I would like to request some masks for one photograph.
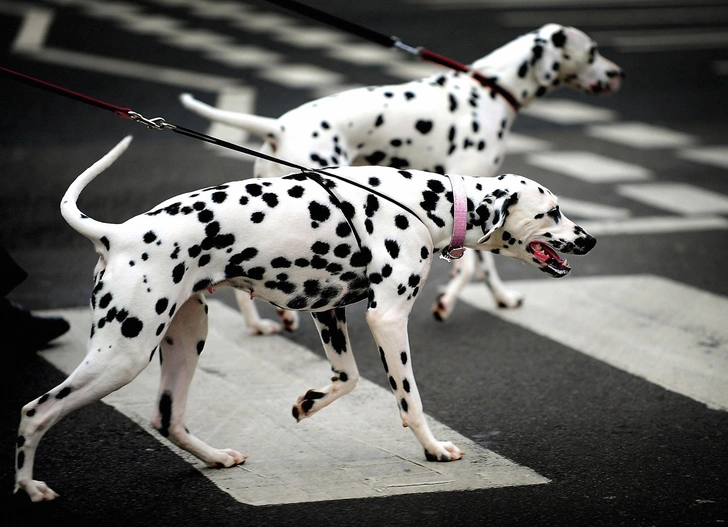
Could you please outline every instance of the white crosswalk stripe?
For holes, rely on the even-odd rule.
[[[568,125],[589,123],[589,124],[602,121],[614,121],[617,117],[617,113],[611,110],[597,106],[565,99],[543,99],[522,110],[523,115],[527,115],[559,124]]]
[[[617,186],[617,192],[622,195],[649,205],[655,207],[680,214],[691,215],[722,214],[728,214],[728,196],[700,188],[693,185],[682,183],[663,183],[632,185],[621,185]]]
[[[471,284],[462,291],[461,299],[476,307],[653,383],[701,402],[712,408],[728,410],[728,327],[725,323],[725,315],[728,311],[728,299],[657,276],[640,275],[611,277],[568,278],[561,281],[541,280],[509,283],[517,290],[524,292],[528,301],[519,310],[504,310],[496,307],[489,295],[484,294],[482,284]]]
[[[728,170],[728,146],[706,146],[679,150],[676,155],[680,158],[695,162],[716,166]]]
[[[610,158],[595,153],[584,151],[549,151],[547,152],[533,153],[526,156],[527,163],[544,169],[563,174],[585,181],[593,183],[607,183],[625,181],[636,181],[652,179],[652,172],[644,167]]]
[[[698,142],[698,138],[689,134],[639,122],[622,122],[610,124],[588,126],[585,133],[589,136],[625,145],[633,148],[650,149],[686,147]]]

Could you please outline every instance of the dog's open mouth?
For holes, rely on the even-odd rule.
[[[529,245],[535,261],[540,265],[540,269],[554,277],[562,277],[567,275],[571,269],[567,261],[559,256],[555,250],[544,242],[536,241],[532,241]]]

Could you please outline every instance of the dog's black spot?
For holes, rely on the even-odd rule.
[[[371,154],[367,156],[365,156],[365,160],[371,165],[377,165],[385,159],[386,155],[383,151],[376,151]]]
[[[169,433],[169,428],[171,423],[172,409],[172,398],[170,392],[164,392],[159,399],[158,407],[161,419],[159,428],[158,429],[159,433],[164,437],[168,437]]]
[[[262,212],[256,212],[250,215],[250,221],[257,224],[260,223],[264,220],[265,216],[266,215]]]
[[[350,265],[353,267],[366,267],[370,263],[372,259],[372,255],[370,250],[366,247],[362,247],[361,250],[353,254],[350,260]]]
[[[311,250],[316,254],[320,255],[324,255],[328,253],[330,249],[330,245],[327,243],[319,241],[317,241],[311,246]]]
[[[552,35],[551,39],[553,43],[556,47],[561,48],[565,45],[567,38],[563,30],[559,30]]]
[[[185,263],[181,263],[174,267],[172,274],[172,278],[174,283],[176,284],[180,283],[184,276],[185,272]]]
[[[254,197],[260,196],[262,193],[262,187],[260,184],[254,183],[248,183],[245,188],[248,193],[248,194]]]
[[[454,112],[456,111],[458,107],[458,103],[456,97],[451,92],[449,95],[449,110],[450,112]]]
[[[156,303],[155,308],[156,314],[161,315],[167,309],[169,302],[167,298],[160,298]]]
[[[391,258],[396,259],[398,258],[400,251],[400,247],[399,243],[394,240],[387,239],[385,242],[385,247]]]
[[[284,257],[276,257],[278,258],[274,258],[271,262],[271,267],[276,268],[288,268],[292,266],[291,261]]]
[[[265,193],[262,198],[266,203],[268,206],[272,208],[277,206],[278,204],[278,196],[272,193]]]
[[[148,231],[143,237],[143,241],[147,244],[153,243],[157,238],[156,234],[152,231]]]
[[[299,198],[303,196],[305,189],[301,186],[297,185],[295,186],[290,188],[288,191],[289,196],[293,197],[294,198]]]
[[[64,399],[66,397],[72,392],[72,388],[70,387],[66,387],[62,389],[61,389],[55,397],[58,400]]]
[[[205,344],[205,340],[199,340],[196,347],[197,351],[197,354],[200,355],[204,349]]]
[[[224,202],[227,198],[227,193],[225,192],[214,192],[212,195],[212,201],[215,203],[219,204]]]
[[[129,338],[135,338],[140,334],[143,329],[143,323],[138,318],[134,317],[127,317],[123,322],[121,326],[121,332],[124,337]]]
[[[323,222],[327,220],[330,216],[330,209],[325,205],[323,205],[313,200],[308,207],[310,218],[315,222]]]
[[[105,309],[110,303],[113,297],[112,297],[111,293],[106,293],[99,301],[98,307],[102,309]]]
[[[416,122],[415,127],[422,135],[429,133],[432,130],[433,126],[433,122],[428,120],[420,120]]]
[[[334,255],[340,258],[344,258],[349,255],[351,251],[351,247],[347,244],[341,244],[334,248]]]

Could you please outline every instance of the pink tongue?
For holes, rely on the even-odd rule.
[[[545,245],[535,242],[530,245],[534,251],[534,256],[542,262],[546,262],[550,259],[556,260],[560,265],[564,261],[549,247]]]

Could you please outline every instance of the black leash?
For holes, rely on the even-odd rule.
[[[306,5],[294,0],[265,0],[268,2],[355,35],[379,45],[389,48],[393,47],[418,57],[423,60],[435,63],[457,71],[469,74],[482,85],[492,90],[502,96],[516,112],[520,110],[521,105],[512,93],[500,85],[495,77],[487,77],[465,65],[449,58],[428,50],[423,47],[414,47],[403,43],[398,37],[386,35]]]

